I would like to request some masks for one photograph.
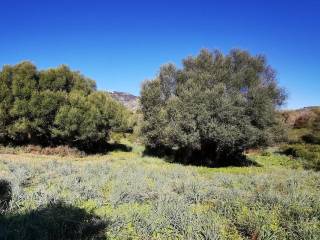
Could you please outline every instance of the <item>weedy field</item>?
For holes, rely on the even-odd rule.
[[[248,155],[250,159],[256,162],[257,166],[241,167],[213,168],[187,166],[170,163],[162,159],[142,156],[142,147],[134,146],[131,152],[116,151],[105,155],[78,157],[67,156],[63,157],[37,155],[22,153],[9,153],[0,155],[0,174],[3,184],[7,181],[11,183],[12,198],[7,209],[3,208],[0,217],[0,239],[311,239],[320,239],[320,173],[312,170],[304,170],[300,162],[291,158],[271,152]]]

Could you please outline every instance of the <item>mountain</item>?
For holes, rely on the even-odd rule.
[[[139,97],[136,96],[129,93],[114,91],[108,91],[108,92],[111,96],[113,98],[121,103],[129,109],[133,111],[136,111],[139,107]]]

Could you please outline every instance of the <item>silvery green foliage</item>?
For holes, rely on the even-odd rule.
[[[169,165],[162,163],[156,159],[133,159],[126,161],[107,161],[101,160],[73,162],[67,161],[44,160],[27,164],[22,161],[8,161],[0,160],[0,165],[7,174],[3,178],[10,182],[12,187],[12,198],[8,212],[13,214],[35,209],[50,203],[63,202],[95,212],[111,224],[105,231],[107,236],[129,239],[135,236],[140,239],[232,239],[238,237],[249,240],[256,233],[259,239],[319,239],[320,209],[320,178],[319,173],[310,171],[283,169],[275,169],[271,172],[263,172],[227,174],[217,172],[209,175],[199,173],[196,168],[173,164]]]
[[[278,86],[275,72],[267,63],[266,58],[260,55],[254,56],[247,52],[236,49],[225,55],[219,51],[211,52],[203,49],[197,56],[187,58],[183,60],[182,68],[178,69],[172,64],[168,64],[161,67],[159,73],[154,79],[146,81],[142,85],[140,102],[143,116],[142,136],[151,153],[177,151],[176,158],[188,162],[211,165],[220,164],[240,163],[242,151],[250,147],[265,146],[280,139],[284,134],[284,128],[280,127],[281,123],[277,118],[276,109],[283,104],[286,97],[284,90]]]

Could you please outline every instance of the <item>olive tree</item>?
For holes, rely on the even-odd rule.
[[[278,87],[275,71],[267,63],[264,56],[252,56],[247,52],[239,50],[232,50],[229,54],[225,55],[218,51],[212,52],[203,49],[197,57],[189,57],[184,60],[182,69],[177,69],[172,63],[162,66],[158,75],[155,79],[143,82],[141,93],[141,105],[144,118],[142,133],[146,144],[150,150],[168,149],[176,152],[185,161],[192,161],[199,164],[203,163],[211,165],[218,164],[224,164],[230,161],[237,161],[245,149],[252,147],[265,146],[272,143],[282,134],[276,112],[277,108],[282,105],[286,97],[284,90]]]

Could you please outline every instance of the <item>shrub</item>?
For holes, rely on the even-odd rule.
[[[188,58],[184,60],[182,69],[176,69],[175,65],[169,64],[161,67],[159,75],[153,80],[144,82],[141,92],[141,104],[144,121],[141,133],[147,146],[152,149],[167,148],[178,151],[178,156],[188,162],[203,162],[210,165],[220,163],[224,164],[228,161],[235,162],[242,160],[242,152],[247,148],[267,145],[281,138],[284,129],[281,125],[275,110],[285,99],[284,91],[277,86],[275,73],[262,56],[252,56],[246,52],[235,49],[225,56],[218,51],[214,53],[204,50],[197,56]]]
[[[302,140],[306,143],[313,144],[320,144],[320,134],[312,133],[310,133],[302,136]]]
[[[306,168],[312,168],[310,169],[320,170],[320,147],[319,145],[299,144],[293,144],[291,145],[286,145],[281,147],[281,150],[284,154],[289,155],[295,158],[303,159],[303,163]]]
[[[12,184],[12,198],[9,211],[0,216],[0,239],[38,239],[41,235],[45,240],[51,236],[56,239],[205,239],[320,239],[320,198],[319,194],[320,172],[308,171],[301,169],[293,169],[287,164],[281,166],[279,162],[272,166],[241,168],[225,168],[215,169],[169,164],[160,159],[145,157],[101,156],[91,156],[78,161],[67,161],[44,159],[38,156],[32,158],[22,155],[18,155],[6,160],[0,160],[0,170]],[[96,225],[100,226],[93,236],[84,234],[90,229],[94,230]],[[289,159],[284,156],[274,155],[271,157]],[[269,157],[261,157],[267,162]],[[107,226],[99,225],[106,222]]]
[[[45,145],[66,144],[77,147],[83,148],[87,148],[93,144],[104,143],[108,140],[110,131],[114,128],[120,132],[128,128],[128,112],[125,107],[111,99],[111,97],[106,93],[96,91],[96,86],[94,81],[85,77],[78,72],[72,71],[66,66],[61,66],[55,69],[40,71],[30,62],[23,62],[13,66],[5,65],[0,73],[0,143],[29,144],[40,144]]]

